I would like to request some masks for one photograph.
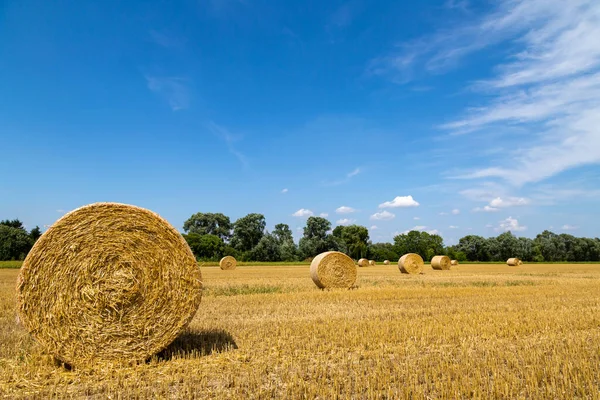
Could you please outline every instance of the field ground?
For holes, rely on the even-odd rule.
[[[359,268],[358,290],[319,291],[308,276],[308,266],[241,267],[231,272],[208,266],[202,269],[205,286],[201,307],[187,332],[164,352],[143,365],[117,370],[69,371],[43,352],[16,322],[14,292],[18,269],[0,270],[0,395],[9,398],[81,397],[92,398],[207,398],[368,399],[547,398],[551,399],[600,398],[600,265],[524,265],[520,267],[470,264],[448,271],[427,270],[423,276],[401,275],[395,265]]]

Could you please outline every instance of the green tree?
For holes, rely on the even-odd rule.
[[[297,260],[298,256],[298,250],[295,243],[293,239],[292,231],[287,224],[280,223],[276,225],[274,229],[272,234],[276,239],[278,243],[279,247],[281,261],[293,261]]]
[[[37,226],[31,230],[29,234],[34,244],[42,234],[40,228]]]
[[[369,235],[367,227],[356,225],[343,226],[339,225],[334,229],[332,235],[336,238],[344,243],[347,253],[351,258],[358,259],[368,256],[368,251]]]
[[[251,250],[250,258],[255,261],[265,261],[270,262],[281,261],[282,257],[280,244],[278,240],[274,235],[270,234],[265,234],[260,240],[256,246]]]
[[[402,255],[408,253],[417,253],[426,261],[432,258],[436,255],[444,254],[443,238],[436,234],[430,234],[426,232],[414,231],[414,230],[405,234],[401,234],[394,237],[394,248],[398,255]]]
[[[18,229],[25,231],[25,228],[22,222],[19,220],[18,219],[10,220],[6,219],[8,220],[4,220],[0,221],[0,225],[2,225]]]
[[[223,241],[219,236],[208,234],[203,235],[195,233],[190,233],[186,235],[183,235],[184,237],[197,259],[204,260],[216,260],[221,258],[225,251],[225,245]]]
[[[22,226],[19,228],[5,224],[0,224],[0,260],[4,261],[7,260],[23,260],[33,245],[33,241],[29,235]]]
[[[232,246],[238,250],[238,251],[245,252],[252,250],[259,242],[265,233],[266,222],[263,214],[251,213],[239,219],[234,223],[233,234],[231,241]]]
[[[331,224],[327,219],[320,217],[308,217],[303,236],[299,242],[299,252],[302,259],[314,257],[319,254],[326,251],[338,251],[347,252],[344,242],[339,238],[328,233],[331,228]]]
[[[231,236],[232,225],[228,216],[221,213],[197,213],[192,215],[189,219],[185,221],[183,228],[185,232],[203,235],[209,234],[219,236],[223,241],[227,241]]]
[[[368,258],[380,262],[387,260],[391,261],[393,263],[397,262],[401,256],[395,251],[394,245],[391,243],[375,243],[369,245],[368,254]]]
[[[473,235],[469,235],[460,239],[458,244],[455,250],[463,252],[466,256],[468,261],[489,261],[490,257],[487,240],[481,236]]]

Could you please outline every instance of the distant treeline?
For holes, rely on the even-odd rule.
[[[416,253],[428,261],[435,255],[445,255],[460,261],[505,261],[511,257],[517,257],[525,261],[554,262],[600,261],[600,238],[579,238],[566,234],[556,234],[545,230],[534,239],[514,236],[510,231],[495,237],[486,238],[474,235],[464,236],[455,246],[444,246],[442,236],[418,231],[413,231],[395,236],[393,243],[371,243],[367,227],[358,225],[338,226],[331,231],[331,223],[323,217],[309,217],[298,245],[294,242],[291,228],[284,223],[276,224],[272,232],[267,232],[264,214],[249,214],[232,223],[229,217],[220,213],[195,213],[183,224],[184,237],[199,261],[216,261],[228,254],[242,261],[257,261],[290,262],[307,260],[324,251],[341,251],[355,259],[366,258],[378,261],[390,260],[395,261],[405,253]],[[42,233],[37,226],[28,233],[19,220],[0,221],[0,260],[22,260]]]

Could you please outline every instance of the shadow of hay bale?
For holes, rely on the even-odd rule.
[[[233,337],[227,332],[223,330],[208,330],[204,331],[185,331],[176,338],[176,340],[165,349],[156,355],[159,361],[167,361],[176,358],[191,358],[209,355],[215,352],[219,352],[237,349],[238,347]]]

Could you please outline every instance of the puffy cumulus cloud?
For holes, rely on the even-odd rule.
[[[579,228],[576,226],[571,225],[567,224],[566,224],[564,225],[563,225],[561,229],[567,231],[575,230]]]
[[[510,217],[508,217],[508,218],[502,221],[500,221],[499,227],[495,229],[498,231],[509,231],[514,232],[523,231],[527,229],[527,227],[525,226],[520,225],[517,219]]]
[[[353,219],[344,218],[337,221],[335,222],[339,225],[349,225],[355,222],[355,220]]]
[[[319,216],[323,218],[327,218],[329,215],[330,214],[323,212],[325,213],[321,213]]]
[[[458,226],[451,225],[450,224],[449,229],[458,229]]]
[[[460,210],[458,209],[453,209],[451,212],[452,215],[456,215],[460,214]]]
[[[289,189],[285,188],[281,190],[281,193],[284,194],[288,192],[288,190]]]
[[[357,210],[351,207],[347,206],[341,206],[334,211],[339,214],[347,214],[356,212]]]
[[[395,208],[412,207],[416,207],[420,205],[417,201],[415,201],[411,195],[406,196],[399,196],[395,197],[392,201],[388,201],[383,203],[379,205],[379,208]]]
[[[291,215],[295,217],[306,217],[313,216],[314,214],[311,210],[302,208],[300,209]]]
[[[511,197],[503,198],[497,197],[490,201],[489,206],[495,208],[504,208],[516,206],[523,206],[529,204],[529,200],[525,198]]]
[[[492,207],[488,205],[487,205],[482,208],[478,207],[477,207],[472,210],[475,212],[495,212],[499,211],[499,208]]]
[[[379,228],[375,225],[373,225],[368,229],[372,230],[376,230]]]
[[[384,211],[373,214],[370,218],[372,220],[391,220],[395,218],[395,214],[392,213],[385,210]]]

